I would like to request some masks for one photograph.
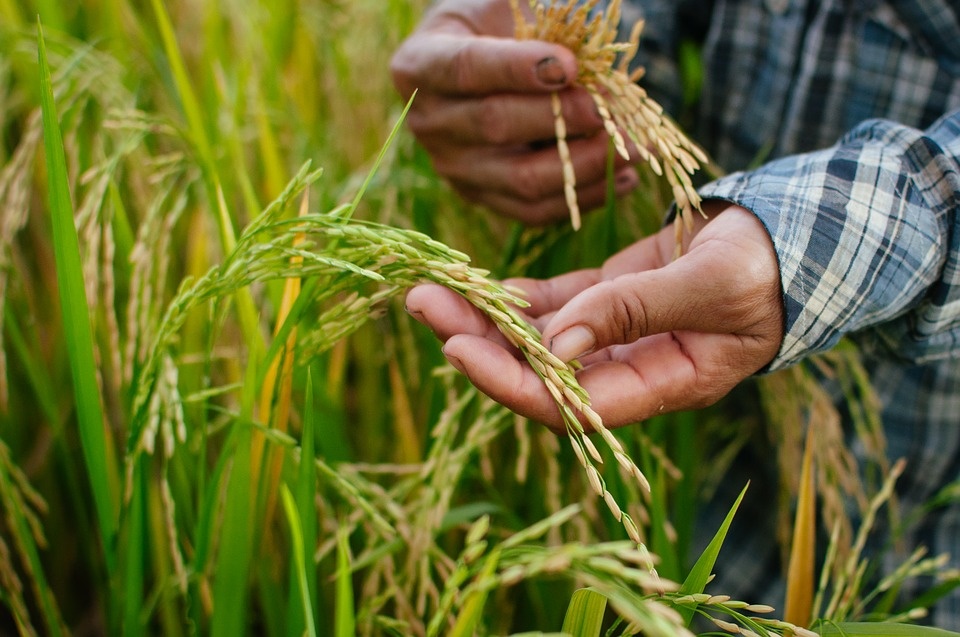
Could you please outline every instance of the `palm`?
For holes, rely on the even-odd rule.
[[[701,407],[714,402],[774,358],[782,336],[782,311],[776,260],[765,231],[752,214],[735,208],[698,228],[682,258],[672,261],[673,240],[670,228],[636,244],[607,261],[603,268],[577,271],[548,280],[519,280],[511,282],[527,290],[530,302],[529,317],[544,333],[544,342],[559,354],[559,336],[574,326],[588,325],[599,345],[578,360],[584,365],[577,378],[591,396],[593,406],[609,426],[622,426],[659,412]],[[422,288],[411,292],[407,305],[446,342],[444,352],[482,391],[514,410],[559,429],[563,427],[554,403],[533,370],[517,357],[491,325],[462,300],[439,289]]]

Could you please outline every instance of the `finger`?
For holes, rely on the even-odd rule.
[[[449,147],[433,154],[434,169],[459,188],[481,190],[531,204],[562,195],[564,191],[563,165],[555,143],[535,150],[525,147],[508,150],[497,148]],[[572,140],[568,142],[576,183],[584,191],[590,188],[591,196],[603,200],[607,176],[608,148],[606,135],[601,133],[589,138]],[[637,179],[635,170],[627,171],[626,161],[618,157],[614,164],[616,178],[615,188],[628,189],[635,187]]]
[[[405,305],[407,312],[418,321],[429,327],[440,340],[446,341],[454,335],[464,333],[491,339],[496,342],[506,345],[506,341],[493,323],[474,306],[461,296],[449,289],[437,284],[423,284],[413,288],[406,294]]]
[[[562,187],[554,193],[532,202],[512,195],[472,185],[466,186],[451,182],[457,190],[465,199],[482,205],[504,216],[518,220],[529,226],[540,226],[567,220],[570,216],[569,205]],[[607,182],[604,180],[587,185],[579,185],[575,188],[578,206],[582,213],[593,211],[606,205],[609,195]],[[615,198],[623,197],[635,189],[639,182],[636,171],[628,166],[615,176],[613,192]]]
[[[514,357],[509,351],[487,339],[469,334],[461,334],[452,337],[444,344],[443,351],[449,362],[466,376],[483,393],[516,413],[548,425],[552,428],[563,431],[563,424],[559,410],[539,376],[526,362]]]
[[[407,98],[416,90],[454,96],[481,95],[505,92],[530,93],[556,91],[568,85],[576,76],[577,65],[574,55],[565,47],[540,41],[458,34],[432,33],[408,39],[394,55],[391,62],[391,70],[395,84],[402,95]]]
[[[672,225],[663,228],[659,231],[632,244],[626,248],[606,259],[602,266],[603,278],[607,280],[626,274],[662,268],[674,260],[676,247],[675,238],[675,231]]]
[[[602,273],[598,268],[577,270],[546,279],[520,278],[514,278],[504,281],[505,285],[520,288],[523,292],[523,298],[529,305],[525,310],[527,314],[536,317],[541,317],[550,313],[554,313],[568,303],[572,298],[601,281]]]
[[[573,299],[556,314],[545,329],[544,339],[555,355],[565,360],[614,344],[630,343],[644,336],[676,330],[687,330],[710,333],[739,333],[773,339],[777,337],[780,303],[776,262],[761,264],[738,253],[739,245],[713,245],[690,253],[660,269],[622,275],[595,285]]]
[[[614,428],[641,421],[660,413],[702,408],[714,403],[755,370],[745,368],[741,360],[731,363],[742,350],[738,339],[726,335],[681,333],[655,335],[644,339],[641,347],[612,348],[605,360],[590,362],[576,377],[590,396],[592,408],[599,414],[607,427]]]
[[[453,144],[487,145],[492,146],[524,144],[554,139],[555,135],[555,121],[550,98],[546,95],[523,93],[493,93],[480,97],[453,97],[424,93],[416,99],[407,119],[407,124],[421,142],[429,147]],[[592,97],[584,90],[567,89],[561,92],[562,108],[569,138],[593,136],[604,127]]]

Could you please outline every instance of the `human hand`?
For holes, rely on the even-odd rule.
[[[579,206],[586,211],[600,206],[606,198],[608,138],[590,95],[571,84],[577,73],[577,62],[571,51],[559,45],[536,41],[515,40],[512,12],[506,0],[463,0],[438,3],[426,16],[415,33],[393,55],[391,70],[396,87],[405,100],[418,91],[406,122],[431,157],[435,168],[465,198],[533,226],[566,218],[569,213],[564,196],[562,166],[556,146],[550,93],[559,92],[575,174]],[[638,185],[637,171],[627,161],[617,155],[615,166],[615,192],[619,197]]]
[[[778,352],[783,336],[783,310],[778,263],[770,238],[760,221],[746,209],[713,200],[703,206],[711,220],[699,220],[682,256],[674,260],[674,229],[667,228],[611,257],[601,268],[576,271],[547,280],[517,279],[508,282],[525,290],[530,304],[525,316],[543,332],[543,341],[555,355],[566,361],[578,358],[583,365],[576,378],[590,395],[592,407],[611,428],[643,420],[657,413],[706,407],[720,399],[741,381],[766,366]],[[463,298],[445,288],[425,284],[408,292],[407,309],[445,342],[443,350],[449,361],[487,395],[516,412],[544,423],[556,431],[565,431],[559,411],[539,377],[490,322]]]

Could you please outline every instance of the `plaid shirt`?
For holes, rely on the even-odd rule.
[[[906,457],[908,467],[898,486],[904,506],[923,504],[945,485],[960,480],[960,1],[951,0],[720,0],[713,1],[626,0],[622,12],[626,28],[642,15],[646,20],[639,61],[648,69],[644,81],[653,95],[675,113],[681,98],[676,52],[681,38],[695,37],[703,44],[704,82],[693,129],[698,140],[726,170],[740,170],[702,188],[702,196],[730,200],[754,212],[770,232],[779,258],[786,313],[786,337],[770,369],[778,369],[832,347],[846,335],[860,343],[871,379],[881,399],[890,458]],[[712,590],[722,593],[757,590],[766,599],[783,584],[766,581],[770,572],[781,572],[771,524],[757,522],[773,500],[756,497],[766,486],[753,482],[754,512],[740,511],[741,524],[727,542]],[[926,545],[932,553],[949,552],[954,566],[960,567],[960,501],[934,512],[907,540]],[[960,589],[936,606],[929,621],[960,632]]]

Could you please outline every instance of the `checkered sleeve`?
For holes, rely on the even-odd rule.
[[[867,120],[826,150],[780,158],[752,171],[732,174],[701,188],[702,197],[726,199],[756,213],[772,237],[779,260],[785,311],[785,339],[769,370],[785,367],[811,354],[832,348],[843,335],[872,335],[893,356],[916,364],[960,355],[960,110],[947,114],[924,132],[883,120]]]

